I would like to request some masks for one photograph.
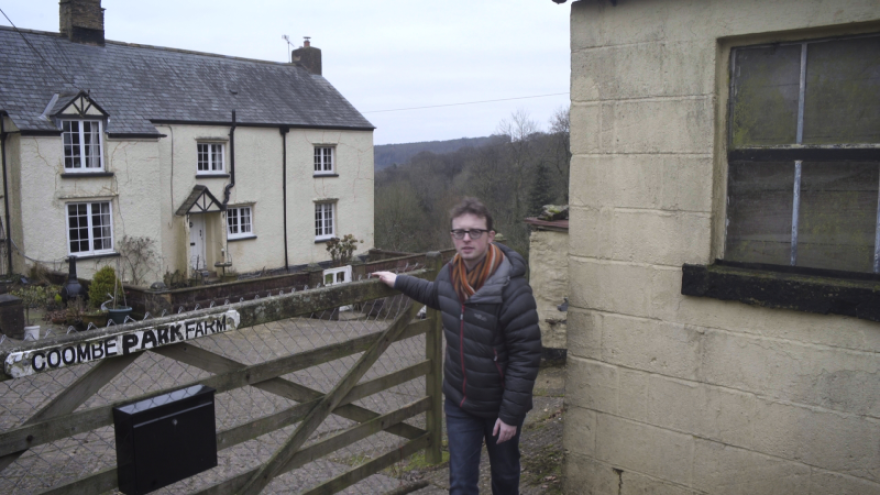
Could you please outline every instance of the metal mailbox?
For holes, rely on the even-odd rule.
[[[215,389],[202,385],[196,385],[113,409],[117,455],[119,490],[128,495],[145,494],[217,466],[217,453],[214,396]]]

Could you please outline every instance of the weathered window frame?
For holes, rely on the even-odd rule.
[[[755,44],[732,47],[730,51],[729,68],[730,77],[728,90],[726,123],[728,148],[727,171],[729,177],[731,165],[736,162],[770,162],[791,161],[794,168],[793,196],[789,266],[797,266],[798,254],[798,240],[800,213],[801,183],[803,162],[849,161],[854,160],[876,162],[880,168],[880,143],[870,143],[850,145],[839,144],[821,145],[803,144],[808,49],[810,45],[832,41],[856,39],[880,38],[880,32],[843,37],[825,38],[770,44]],[[733,150],[734,130],[732,123],[734,118],[736,55],[737,49],[750,49],[783,46],[801,46],[800,60],[799,87],[797,115],[796,142],[792,145],[772,145],[740,147]],[[875,225],[873,263],[873,273],[880,273],[880,195],[878,195],[874,226]],[[725,211],[726,220],[730,220],[730,211]],[[725,247],[729,240],[725,234]],[[880,180],[876,188],[880,192]]]
[[[681,291],[683,295],[738,301],[752,305],[817,313],[845,315],[880,322],[880,278],[875,257],[874,272],[853,272],[786,265],[770,265],[718,259],[711,265],[684,264]],[[734,150],[731,139],[732,123],[734,49],[739,48],[787,44],[807,44],[835,39],[880,36],[877,24],[855,28],[844,26],[825,29],[821,36],[805,40],[802,33],[777,33],[753,37],[751,43],[740,39],[719,40],[716,90],[718,95],[716,139],[721,142],[716,160],[716,190],[722,193],[715,197],[713,209],[717,212],[713,250],[720,259],[726,255],[729,200],[727,196],[730,166],[735,161],[804,161],[804,155],[808,154],[808,161],[825,161],[880,162],[880,145],[805,145],[799,142],[792,145],[743,147]],[[880,198],[878,198],[878,228],[875,234],[875,253],[880,246]],[[803,106],[803,97],[799,95],[799,107]],[[799,123],[803,114],[800,107]]]

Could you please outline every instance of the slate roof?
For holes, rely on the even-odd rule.
[[[327,80],[296,65],[245,59],[166,48],[109,41],[102,47],[74,43],[57,33],[21,30],[19,34],[11,28],[0,26],[0,106],[20,129],[32,131],[59,131],[54,122],[40,116],[45,112],[51,116],[82,89],[109,115],[106,132],[116,135],[131,134],[159,134],[151,121],[207,123],[227,123],[231,121],[231,111],[235,108],[239,124],[285,125],[300,127],[370,130],[374,128]],[[47,113],[47,107],[57,93],[58,101]],[[23,37],[33,45],[42,57],[26,44]]]

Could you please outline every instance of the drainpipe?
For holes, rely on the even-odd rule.
[[[286,136],[289,131],[289,127],[283,126],[279,130],[282,137],[282,178],[283,222],[284,244],[284,249],[285,269],[289,274],[288,245],[287,220],[287,209],[286,170],[287,166],[286,155]]]
[[[2,153],[2,165],[3,181],[4,203],[6,228],[7,250],[7,261],[8,267],[7,274],[11,275],[13,271],[10,214],[7,172],[6,145],[7,134],[5,130],[5,111],[0,114],[0,153]]]
[[[229,200],[231,190],[235,184],[235,155],[234,134],[236,127],[236,111],[232,109],[232,123],[229,134],[230,142],[230,183],[226,185],[224,189],[223,210],[225,210]]]

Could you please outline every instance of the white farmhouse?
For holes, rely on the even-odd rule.
[[[59,264],[70,255],[78,256],[80,275],[89,278],[99,264],[116,255],[124,236],[151,238],[162,258],[145,281],[161,280],[163,272],[191,273],[227,264],[240,273],[328,260],[324,242],[335,236],[350,234],[363,241],[362,250],[373,245],[373,127],[321,74],[321,52],[307,43],[293,52],[294,63],[278,63],[104,40],[101,0],[61,0],[59,34],[0,27],[0,104],[4,182],[2,230],[14,247],[2,265],[22,273],[35,259]]]

